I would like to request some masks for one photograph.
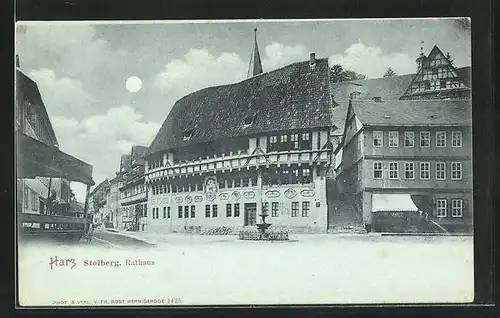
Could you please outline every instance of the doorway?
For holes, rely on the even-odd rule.
[[[257,208],[256,203],[245,203],[244,206],[244,225],[247,226],[252,226],[256,224],[256,212]]]

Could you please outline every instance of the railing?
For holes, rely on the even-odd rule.
[[[153,178],[186,174],[191,174],[212,171],[230,171],[238,168],[238,170],[251,167],[274,165],[302,164],[311,163],[315,161],[324,162],[328,162],[330,149],[316,150],[298,150],[278,152],[271,152],[264,154],[244,154],[206,158],[183,163],[178,163],[171,165],[151,169],[146,172],[146,182]]]

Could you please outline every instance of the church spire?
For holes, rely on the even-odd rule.
[[[254,29],[255,34],[254,41],[254,47],[250,61],[247,77],[252,77],[257,75],[263,73],[263,71],[257,41],[257,28]]]

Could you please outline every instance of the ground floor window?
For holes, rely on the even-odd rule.
[[[218,206],[217,205],[213,205],[212,208],[212,217],[217,217],[218,210]]]
[[[166,207],[163,207],[163,218],[165,219],[167,214],[166,211]]]
[[[170,218],[171,216],[171,212],[170,214],[171,210],[170,206],[168,206],[167,209],[167,218]]]
[[[463,213],[463,200],[461,199],[453,199],[452,202],[452,217],[462,217]]]
[[[279,206],[279,202],[272,202],[271,211],[271,215],[272,217],[276,217],[278,216]]]
[[[182,218],[183,214],[183,210],[182,206],[178,206],[178,218]]]
[[[226,217],[231,217],[232,215],[232,204],[226,204]]]
[[[310,206],[310,202],[308,201],[304,201],[306,202],[302,202],[302,215],[303,217],[307,217],[309,216]]]
[[[268,215],[269,209],[269,203],[267,202],[263,202],[262,205],[262,214],[264,214]]]
[[[184,209],[184,216],[185,218],[189,218],[189,206],[185,206]]]
[[[240,207],[239,203],[235,204],[234,205],[234,217],[239,217],[240,213]]]
[[[297,217],[299,212],[299,202],[292,202],[291,205],[291,216],[293,217]]]
[[[446,217],[446,213],[447,203],[446,199],[440,199],[436,200],[436,216],[439,217]]]
[[[196,213],[195,210],[196,209],[195,205],[191,205],[191,218],[195,218]]]
[[[208,217],[206,218],[210,217],[210,205],[206,205],[205,208],[205,217]]]

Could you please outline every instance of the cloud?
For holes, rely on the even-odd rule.
[[[248,68],[249,61],[244,60],[237,54],[233,52],[224,52],[217,56],[212,54],[205,48],[199,49],[191,49],[184,55],[182,59],[175,59],[170,61],[161,72],[155,75],[154,82],[155,87],[159,88],[165,93],[176,99],[203,88],[234,83],[245,79]],[[289,46],[278,43],[273,43],[265,47],[263,56],[261,56],[264,71],[267,72],[294,62],[302,61],[308,59],[308,50],[304,47],[300,45]]]
[[[154,122],[143,122],[141,113],[128,106],[122,106],[109,109],[106,113],[91,116],[82,120],[78,120],[70,117],[54,116],[51,120],[58,138],[60,149],[65,152],[93,165],[93,172],[94,180],[98,183],[107,178],[112,178],[119,169],[120,158],[122,154],[130,153],[132,145],[140,145],[149,146],[161,125]],[[79,200],[83,200],[85,195],[84,187],[72,182],[72,187]]]
[[[68,23],[47,24],[43,23],[35,24],[18,24],[16,36],[16,52],[20,55],[21,69],[40,69],[44,68],[57,70],[61,76],[83,80],[84,85],[97,85],[96,76],[104,80],[113,79],[113,75],[128,65],[127,60],[127,51],[122,48],[113,48],[109,42],[99,37],[94,26]]]
[[[191,49],[184,55],[183,59],[176,59],[172,60],[165,66],[164,70],[155,76],[154,85],[159,88],[164,92],[171,94],[178,98],[204,87],[221,85],[239,81],[245,78],[247,65],[242,60],[236,53],[222,53],[218,56],[211,55],[206,48],[200,49]]]
[[[37,84],[41,95],[50,115],[75,115],[75,113],[80,113],[91,101],[90,95],[84,90],[82,82],[78,80],[65,77],[57,77],[54,71],[49,69],[38,69],[32,71],[28,74],[30,78],[34,80]]]
[[[289,46],[278,43],[275,42],[265,47],[265,55],[262,62],[264,70],[270,70],[278,68],[296,62],[303,61],[308,59],[309,52],[307,48],[301,45],[295,45]]]
[[[414,59],[403,53],[384,53],[380,47],[376,46],[365,46],[363,43],[359,42],[347,48],[343,54],[336,54],[329,57],[329,65],[341,64],[344,69],[351,70],[361,74],[365,75],[369,78],[373,78],[382,77],[389,66],[399,75],[414,73],[416,68]]]

